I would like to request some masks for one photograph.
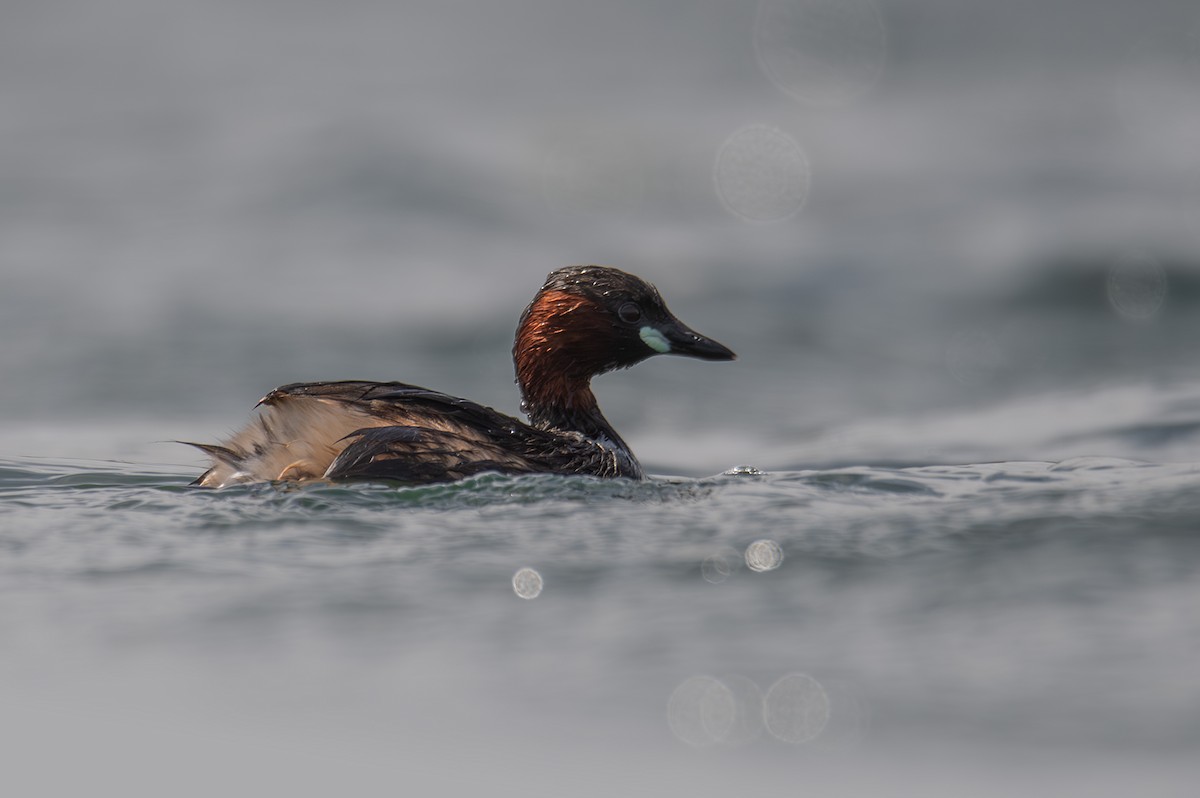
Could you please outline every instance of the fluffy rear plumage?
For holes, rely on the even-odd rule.
[[[346,448],[346,438],[357,431],[386,424],[382,419],[375,418],[346,403],[291,395],[278,388],[260,402],[258,415],[244,428],[220,445],[192,444],[214,458],[214,465],[193,484],[208,487],[222,487],[243,483],[280,480],[299,481],[322,478],[331,463]]]

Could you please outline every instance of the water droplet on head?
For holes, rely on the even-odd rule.
[[[809,742],[820,736],[829,721],[831,710],[829,695],[817,680],[803,673],[792,673],[782,677],[769,688],[763,700],[765,726],[770,733],[783,742],[798,744]]]
[[[533,599],[539,596],[543,588],[543,580],[539,572],[532,568],[524,567],[516,572],[512,579],[513,590],[521,599]]]
[[[757,10],[754,28],[754,48],[761,70],[777,88],[801,102],[828,106],[848,103],[868,91],[877,81],[884,70],[886,55],[886,28],[882,14],[873,0],[761,0]]]
[[[777,222],[791,217],[799,211],[807,197],[811,180],[809,163],[799,144],[783,130],[766,125],[753,125],[738,130],[723,143],[717,154],[714,167],[714,180],[717,193],[723,205],[730,213],[752,222]]]
[[[761,539],[753,542],[747,546],[744,557],[747,567],[756,572],[763,572],[772,570],[779,567],[784,557],[783,551],[779,544],[769,539]]]
[[[1145,253],[1129,253],[1114,262],[1107,273],[1106,290],[1109,303],[1116,312],[1124,318],[1136,321],[1149,320],[1158,314],[1164,304],[1168,288],[1167,272],[1153,257]]]

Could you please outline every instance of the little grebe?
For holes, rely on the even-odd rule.
[[[677,354],[709,360],[733,360],[732,350],[689,329],[670,313],[655,287],[635,276],[607,266],[574,266],[553,271],[520,318],[512,351],[528,424],[468,400],[397,382],[340,381],[290,384],[271,391],[259,402],[260,412],[250,424],[221,445],[193,444],[213,458],[213,466],[192,484],[208,487],[267,481],[343,480],[387,480],[408,483],[446,482],[485,472],[586,474],[602,477],[645,478],[642,466],[601,413],[589,385],[592,376],[633,365],[655,354]]]

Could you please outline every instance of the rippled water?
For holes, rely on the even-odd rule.
[[[281,783],[308,795],[310,777],[363,785],[394,768],[394,779],[437,785],[450,761],[470,762],[475,777],[504,794],[524,792],[523,780],[593,795],[619,789],[625,776],[610,771],[581,786],[580,774],[615,765],[707,795],[714,782],[736,789],[742,769],[778,790],[794,779],[827,789],[850,783],[891,794],[887,772],[938,791],[985,773],[1000,795],[1027,778],[1043,785],[1118,768],[1123,778],[1094,784],[1098,794],[1120,794],[1132,776],[1171,790],[1200,733],[1200,687],[1193,668],[1200,627],[1193,609],[1200,554],[1200,464],[1162,465],[1093,456],[1065,461],[757,473],[745,467],[711,478],[605,482],[586,478],[484,476],[453,485],[409,488],[373,484],[209,491],[187,487],[191,473],[114,464],[19,459],[0,466],[5,700],[10,750],[36,755],[16,767],[30,776],[54,750],[85,758],[79,774],[101,774],[144,759],[135,787],[168,786],[197,743],[251,784]],[[1016,782],[1000,765],[1015,758],[1029,768]],[[202,775],[200,792],[219,782]]]

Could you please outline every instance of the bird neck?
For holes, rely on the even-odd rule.
[[[590,385],[592,376],[612,368],[609,354],[598,350],[611,338],[611,322],[591,299],[567,291],[545,290],[540,292],[523,314],[517,330],[513,351],[516,379],[521,391],[523,409],[535,427],[577,432],[589,438],[608,442],[627,452],[627,447],[601,413]]]

